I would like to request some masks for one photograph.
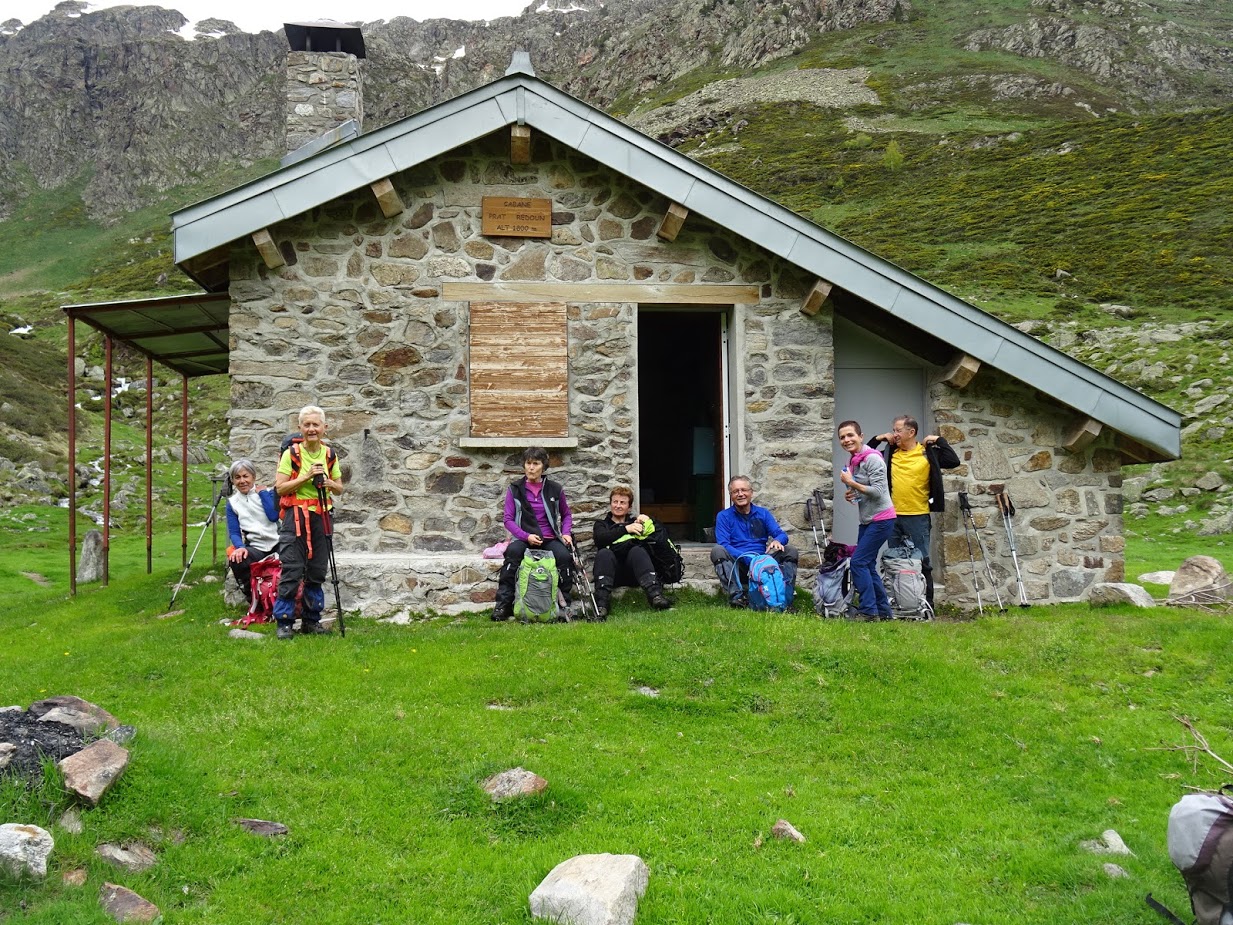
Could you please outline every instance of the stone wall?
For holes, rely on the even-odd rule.
[[[467,352],[468,304],[443,298],[446,282],[733,283],[758,286],[759,303],[714,308],[729,313],[733,469],[754,477],[759,501],[775,511],[801,548],[807,588],[814,556],[801,503],[813,487],[832,485],[831,443],[834,415],[833,328],[828,311],[810,319],[798,310],[811,279],[732,234],[692,215],[674,243],[654,235],[668,202],[568,148],[540,139],[529,167],[508,164],[508,134],[502,132],[392,178],[407,210],[384,219],[367,189],[275,226],[274,235],[292,261],[270,272],[249,245],[236,245],[231,256],[231,450],[256,459],[271,478],[280,438],[295,427],[294,411],[310,402],[327,409],[330,436],[342,455],[348,490],[338,508],[339,548],[351,558],[348,599],[364,609],[464,609],[484,606],[493,597],[492,569],[478,562],[478,551],[504,538],[500,509],[506,484],[519,475],[520,439],[499,447],[463,448],[469,433]],[[933,419],[965,463],[947,478],[948,511],[936,521],[941,537],[939,600],[974,606],[971,572],[955,492],[968,490],[1005,599],[1015,599],[1014,571],[991,491],[1005,483],[1019,511],[1015,524],[1026,590],[1031,601],[1076,600],[1093,581],[1120,580],[1123,572],[1120,458],[1106,435],[1081,454],[1060,449],[1071,415],[988,367],[961,392],[936,384],[928,396]],[[567,309],[571,435],[577,446],[552,450],[551,476],[564,483],[585,537],[615,482],[639,485],[637,304],[573,302]],[[481,196],[546,197],[553,201],[551,240],[482,236]]]
[[[1047,401],[1000,373],[986,368],[962,391],[938,384],[929,390],[937,431],[953,445],[963,465],[945,476],[947,508],[940,520],[945,532],[943,544],[945,601],[974,608],[976,601],[964,530],[956,493],[966,489],[1004,601],[1013,606],[1019,599],[1005,526],[992,495],[1004,485],[1016,509],[1012,524],[1028,602],[1079,600],[1092,583],[1124,581],[1121,457],[1107,432],[1083,452],[1070,452],[1061,446],[1077,414]],[[986,585],[978,546],[972,537],[985,604],[995,599]]]
[[[359,59],[346,52],[290,51],[287,56],[286,79],[285,151],[291,152],[352,118],[363,126],[363,86]]]
[[[787,512],[830,466],[833,375],[830,315],[806,318],[798,310],[808,282],[799,271],[698,217],[691,217],[675,242],[662,242],[654,234],[668,204],[663,198],[567,148],[539,139],[533,165],[517,168],[508,162],[508,133],[501,133],[391,178],[407,210],[391,219],[383,218],[367,189],[275,226],[272,233],[293,260],[277,271],[268,270],[251,247],[237,244],[231,255],[231,450],[269,464],[261,476],[271,478],[278,445],[302,404],[317,403],[327,410],[329,435],[340,451],[349,488],[338,509],[339,547],[351,553],[450,557],[479,551],[504,537],[500,511],[505,485],[520,473],[521,439],[499,448],[462,449],[468,431],[467,304],[442,297],[444,282],[520,281],[755,284],[763,297],[755,306],[715,307],[732,314],[731,369],[736,462],[760,483],[759,502]],[[638,485],[636,304],[578,303],[568,307],[571,429],[578,446],[554,451],[550,476],[562,480],[580,521],[606,510],[609,486],[617,482]],[[551,240],[481,236],[481,196],[551,197],[553,204]],[[399,589],[381,581],[382,598],[402,605],[447,608],[491,599],[490,586],[476,595],[455,571],[422,583],[408,572]]]

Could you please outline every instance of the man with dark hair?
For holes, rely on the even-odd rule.
[[[513,615],[518,570],[528,548],[548,550],[553,553],[559,576],[559,588],[568,606],[573,579],[570,547],[572,543],[572,516],[562,485],[544,477],[549,465],[549,456],[544,448],[531,446],[522,453],[523,477],[511,483],[506,494],[504,509],[504,527],[514,536],[505,551],[492,619],[496,621],[509,620]]]
[[[657,527],[647,514],[632,515],[633,491],[626,486],[616,486],[610,493],[610,512],[594,524],[594,540],[597,552],[594,567],[595,601],[598,620],[605,620],[609,614],[613,589],[617,586],[639,586],[644,590],[648,604],[656,610],[667,610],[673,605],[664,594],[648,545]]]
[[[781,567],[789,601],[793,598],[799,553],[797,549],[788,543],[788,537],[769,510],[753,504],[754,492],[750,478],[740,474],[727,483],[732,505],[717,514],[715,530],[716,545],[712,547],[710,559],[732,607],[747,607],[748,601],[744,586],[750,561],[740,557],[764,553],[772,556]]]
[[[934,590],[930,560],[931,513],[944,511],[943,469],[951,469],[960,465],[960,459],[942,436],[930,435],[918,441],[919,423],[914,417],[904,414],[894,418],[891,431],[870,438],[867,445],[874,448],[884,445],[882,453],[887,463],[887,476],[893,505],[897,515],[896,525],[889,541],[891,547],[903,545],[905,539],[910,540],[922,562],[922,572],[926,580],[926,597],[933,604]]]

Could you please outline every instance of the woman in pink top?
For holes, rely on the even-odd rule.
[[[867,619],[890,619],[892,615],[885,589],[877,569],[878,553],[893,531],[897,516],[890,498],[885,459],[873,449],[866,447],[859,423],[849,419],[839,425],[837,433],[840,446],[851,455],[849,465],[842,470],[840,478],[846,487],[845,499],[858,504],[860,521],[857,546],[851,558],[851,574],[858,601],[858,612]]]

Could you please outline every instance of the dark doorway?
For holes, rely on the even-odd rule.
[[[721,311],[658,310],[641,308],[638,317],[640,509],[667,528],[675,540],[702,541],[722,503],[725,455],[724,384],[724,316]]]

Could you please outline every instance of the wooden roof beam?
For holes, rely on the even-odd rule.
[[[510,160],[511,164],[520,165],[530,164],[532,159],[531,147],[532,137],[531,128],[526,125],[515,124],[511,126],[511,139]]]
[[[252,233],[252,241],[257,248],[267,268],[273,270],[285,266],[285,261],[277,244],[273,239],[267,227]]]
[[[1070,452],[1079,452],[1087,448],[1100,435],[1104,424],[1091,418],[1084,418],[1063,438],[1062,446]]]
[[[379,206],[385,218],[392,218],[405,210],[405,206],[395,189],[390,179],[386,177],[371,183],[370,187],[377,200]]]
[[[800,310],[803,314],[811,317],[817,315],[824,305],[829,302],[833,284],[829,281],[818,278],[802,303]]]
[[[675,240],[689,214],[689,209],[679,204],[674,202],[669,204],[668,208],[657,232],[657,236],[662,240],[670,242]]]
[[[980,369],[981,361],[966,354],[957,354],[942,373],[939,381],[957,389],[963,389],[970,383]]]

